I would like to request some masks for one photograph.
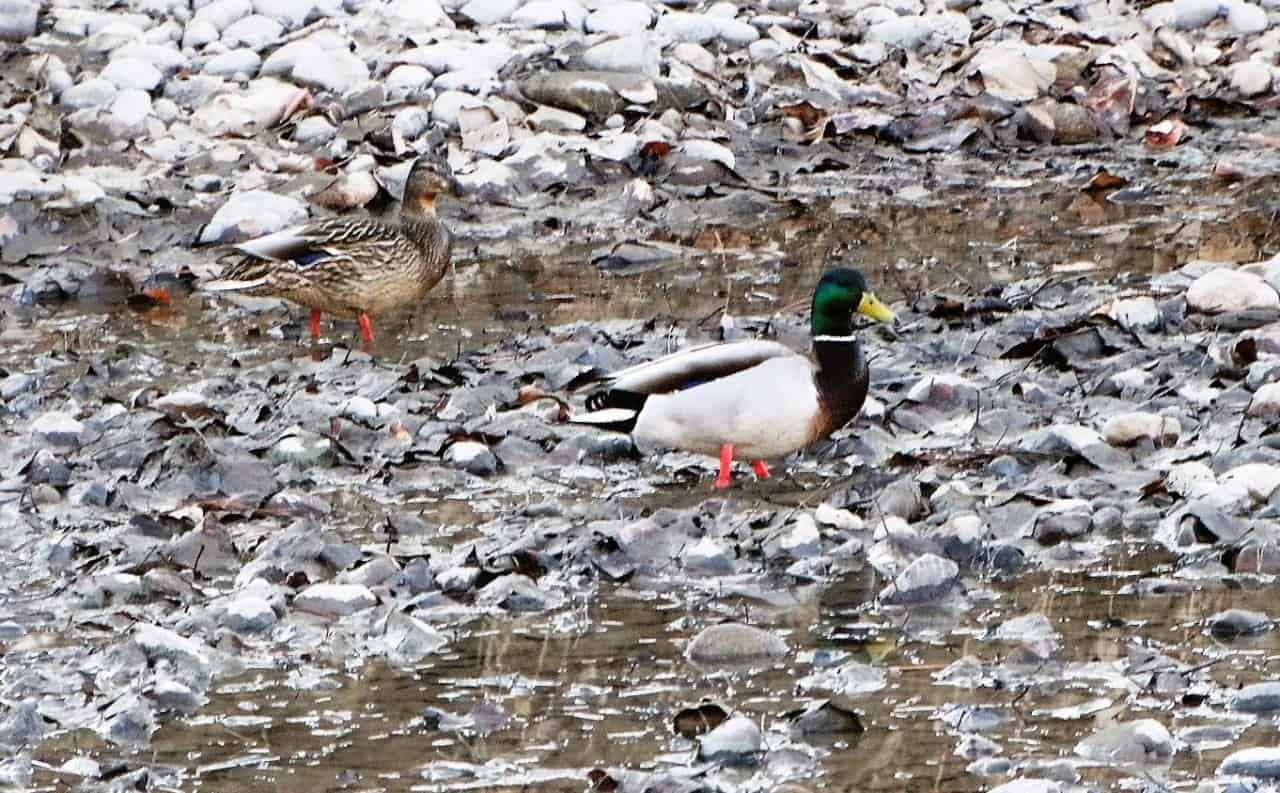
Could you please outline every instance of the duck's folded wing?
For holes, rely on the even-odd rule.
[[[668,393],[725,377],[758,365],[764,361],[774,358],[798,355],[795,351],[783,344],[771,341],[754,340],[725,343],[714,343],[693,347],[658,359],[633,366],[613,374],[608,379],[609,387],[646,394]]]

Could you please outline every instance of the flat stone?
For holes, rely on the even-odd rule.
[[[527,123],[535,130],[554,132],[560,131],[577,132],[584,131],[586,124],[586,119],[578,114],[546,106],[541,106],[526,118]]]
[[[279,622],[276,613],[268,600],[260,596],[248,595],[238,595],[228,604],[223,619],[225,626],[238,633],[264,633],[269,631]]]
[[[1280,383],[1267,383],[1256,390],[1247,407],[1247,415],[1255,417],[1260,417],[1280,415]]]
[[[77,444],[85,428],[83,423],[66,413],[54,411],[41,414],[30,426],[30,433],[36,438],[48,444],[58,446],[69,446]]]
[[[342,617],[373,606],[377,603],[377,598],[369,588],[360,585],[321,583],[311,585],[297,594],[292,603],[293,607],[305,611],[326,614],[331,614]]]

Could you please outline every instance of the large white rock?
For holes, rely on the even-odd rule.
[[[708,761],[720,761],[731,762],[746,759],[761,751],[764,747],[763,736],[755,721],[743,716],[736,716],[725,721],[702,737],[699,742],[699,758]]]
[[[386,16],[406,22],[415,27],[428,28],[442,26],[450,28],[454,27],[446,11],[437,0],[393,0],[382,12]]]
[[[510,47],[501,43],[480,43],[453,41],[446,41],[405,50],[397,57],[400,62],[424,66],[437,75],[447,72],[465,69],[480,69],[495,72],[500,71],[515,55],[515,51]]]
[[[1056,80],[1057,70],[1053,63],[1018,51],[994,47],[989,50],[990,56],[981,58],[977,68],[987,92],[998,98],[1013,102],[1028,102],[1037,98]]]
[[[615,0],[601,5],[590,13],[585,20],[585,31],[592,33],[608,33],[625,35],[642,31],[648,28],[653,22],[653,11],[647,4],[630,0]]]
[[[73,86],[64,91],[60,97],[60,101],[63,106],[74,110],[99,107],[109,104],[116,97],[118,90],[115,84],[108,80],[99,77],[95,77]]]
[[[1204,313],[1238,312],[1250,309],[1265,309],[1280,308],[1280,295],[1256,274],[1225,268],[1218,268],[1205,273],[1193,281],[1186,294],[1187,303],[1191,309]]]
[[[300,83],[337,93],[344,93],[368,79],[369,71],[365,62],[353,53],[346,50],[323,52],[318,56],[308,54],[298,60],[292,71],[292,78]]]
[[[909,15],[900,17],[896,16],[872,24],[867,30],[864,36],[864,41],[881,42],[889,46],[905,49],[915,49],[929,39],[935,28],[933,19],[928,16]]]
[[[189,58],[179,50],[172,46],[142,42],[133,42],[116,49],[112,54],[112,58],[134,58],[148,62],[158,69],[167,77],[189,66]]]
[[[101,73],[101,77],[111,82],[119,89],[137,89],[147,91],[151,91],[163,81],[163,74],[155,65],[139,58],[125,57],[112,59]]]
[[[388,99],[397,100],[413,98],[425,93],[431,86],[434,79],[433,73],[424,66],[409,64],[402,64],[397,66],[384,78],[383,83],[387,93]]]
[[[253,14],[243,18],[228,26],[222,33],[221,39],[223,44],[230,48],[246,47],[256,51],[260,51],[275,43],[283,33],[283,25],[274,19],[263,15]]]
[[[1225,5],[1228,22],[1235,32],[1245,35],[1260,33],[1266,30],[1269,24],[1266,11],[1258,5],[1242,0],[1226,0]]]
[[[305,59],[316,57],[323,58],[325,52],[347,49],[345,38],[332,30],[322,29],[305,38],[290,42],[276,49],[265,58],[260,71],[264,75],[288,75],[299,62]]]
[[[584,28],[587,11],[577,0],[532,0],[519,8],[511,16],[511,22],[528,28],[543,29],[564,29],[582,31]]]
[[[1107,442],[1114,446],[1129,446],[1143,439],[1148,439],[1159,445],[1170,446],[1175,445],[1181,434],[1180,422],[1175,418],[1167,417],[1147,412],[1132,412],[1112,416],[1106,421],[1102,433]]]
[[[1230,70],[1231,85],[1242,97],[1253,97],[1266,93],[1271,90],[1273,79],[1273,69],[1268,63],[1257,59],[1250,59],[1231,65]]]
[[[22,42],[34,34],[37,26],[40,3],[36,0],[0,0],[0,40],[14,42]]]
[[[110,125],[113,132],[119,136],[138,136],[145,130],[144,122],[152,111],[152,101],[149,93],[136,89],[122,90],[110,106]]]
[[[1249,404],[1247,411],[1248,415],[1256,417],[1280,415],[1280,383],[1270,383],[1257,388]]]
[[[492,25],[508,21],[520,5],[520,0],[471,0],[461,7],[460,13],[478,25]]]
[[[1236,467],[1223,474],[1222,480],[1227,483],[1233,483],[1243,485],[1253,500],[1257,502],[1267,501],[1280,486],[1280,466],[1263,463],[1248,463]]]
[[[192,20],[212,25],[219,31],[223,31],[237,21],[251,14],[253,10],[251,0],[214,0],[198,8]]]
[[[269,233],[303,221],[307,216],[307,208],[303,201],[263,190],[253,190],[233,194],[217,212],[203,230],[200,237],[202,243],[239,241]]]
[[[649,35],[639,34],[607,40],[588,49],[582,55],[583,65],[589,69],[603,71],[634,72],[658,77],[661,58],[660,49]]]
[[[254,13],[272,18],[283,25],[285,29],[292,30],[300,27],[305,23],[317,6],[316,0],[252,0],[252,9]],[[418,5],[426,5],[428,0],[418,0]]]
[[[679,11],[672,11],[663,15],[658,19],[655,29],[661,35],[667,36],[678,41],[687,41],[701,44],[710,41],[719,35],[721,28],[720,21],[699,13]]]
[[[431,107],[432,118],[436,123],[455,131],[458,127],[458,117],[463,110],[481,107],[483,103],[473,95],[458,91],[444,91],[437,95]]]
[[[310,586],[298,593],[293,602],[293,607],[312,612],[329,613],[341,616],[346,616],[377,604],[377,599],[370,589],[362,585],[319,583]]]

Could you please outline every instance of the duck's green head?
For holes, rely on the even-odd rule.
[[[812,308],[811,331],[812,336],[846,336],[852,333],[852,321],[854,312],[860,313],[876,321],[891,324],[896,320],[894,313],[875,297],[869,288],[864,275],[858,271],[841,267],[827,271],[820,280],[815,290]]]

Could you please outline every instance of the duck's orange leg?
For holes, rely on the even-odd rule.
[[[367,344],[373,344],[374,337],[371,322],[367,314],[362,312],[358,318],[359,327],[362,340]]]
[[[727,488],[730,484],[730,470],[733,458],[733,444],[723,444],[720,449],[720,454],[719,458],[720,464],[718,475],[714,483],[714,489],[720,489]]]
[[[320,334],[320,329],[321,311],[317,309],[312,309],[310,313],[310,335],[312,339],[318,338]]]
[[[759,479],[768,478],[770,474],[766,464],[763,460],[755,460],[751,462],[753,470]]]

